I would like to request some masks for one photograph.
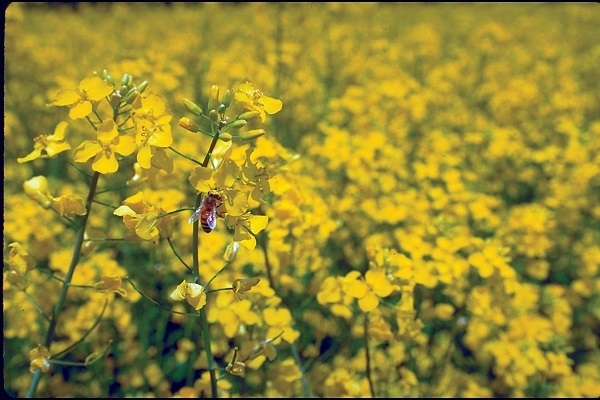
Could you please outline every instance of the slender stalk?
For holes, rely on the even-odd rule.
[[[365,373],[368,381],[371,394],[372,397],[375,398],[375,393],[374,386],[371,375],[371,366],[369,346],[368,333],[368,314],[365,314],[364,319],[364,342],[366,361],[366,369]]]
[[[59,294],[58,300],[53,310],[45,341],[45,346],[49,351],[53,341],[58,321],[59,316],[67,297],[67,293],[73,276],[80,259],[82,246],[84,242],[84,235],[87,224],[88,217],[90,214],[100,174],[96,171],[92,178],[86,204],[87,213],[81,219],[75,243],[73,249],[71,261]],[[26,397],[32,397],[35,393],[41,377],[41,371],[38,370],[34,375],[28,392]]]
[[[209,327],[206,316],[206,309],[203,307],[199,312],[201,322],[202,338],[207,360],[211,383],[211,394],[213,398],[218,398],[217,385],[217,379],[215,371],[215,365],[212,353]],[[199,223],[197,219],[193,224],[192,249],[192,271],[194,275],[196,284],[200,280],[199,257]],[[221,126],[219,126],[212,140],[208,151],[201,165],[207,167],[214,149],[218,140]],[[195,204],[195,209],[198,209],[202,200],[202,194],[198,193]]]

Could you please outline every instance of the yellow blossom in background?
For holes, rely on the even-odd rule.
[[[76,89],[65,89],[59,92],[54,99],[48,106],[69,106],[70,109],[69,114],[70,118],[75,119],[84,118],[92,113],[94,106],[93,102],[97,102],[110,95],[114,89],[112,85],[98,77],[87,77],[82,80]]]
[[[53,135],[41,135],[35,138],[34,139],[34,150],[26,156],[21,158],[17,158],[17,162],[22,163],[34,160],[40,158],[51,158],[64,151],[71,149],[70,144],[65,141],[65,132],[68,125],[66,122],[60,122],[56,127]],[[43,150],[46,154],[45,156],[41,155]]]
[[[35,265],[35,261],[29,254],[25,247],[18,243],[15,242],[8,245],[10,249],[8,256],[6,260],[10,270],[14,271],[21,275],[25,274],[26,272],[34,269]]]
[[[124,297],[127,297],[127,292],[121,287],[122,283],[122,278],[103,275],[101,281],[93,285],[95,289],[100,292],[114,292]]]
[[[94,157],[92,168],[96,171],[103,174],[108,174],[116,172],[119,166],[115,153],[125,156],[132,154],[135,150],[136,146],[133,138],[125,135],[120,136],[115,123],[111,120],[107,120],[98,127],[97,132],[97,141],[85,141],[74,150],[74,162],[87,162],[90,158]]]

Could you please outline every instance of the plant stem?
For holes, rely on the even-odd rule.
[[[81,249],[84,242],[84,236],[87,224],[88,217],[90,214],[100,174],[96,171],[92,178],[86,204],[87,213],[81,218],[76,240],[73,249],[72,258],[61,289],[58,300],[54,308],[50,323],[48,329],[45,342],[45,346],[49,350],[54,339],[55,331],[57,326],[58,318],[66,300],[68,290],[77,265],[78,265],[81,255]],[[32,397],[35,393],[38,384],[41,377],[41,372],[39,369],[34,375],[28,392],[26,397]]]

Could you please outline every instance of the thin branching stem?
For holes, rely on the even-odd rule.
[[[67,297],[67,293],[73,276],[80,259],[82,246],[84,242],[84,236],[87,224],[88,217],[90,214],[100,174],[96,171],[92,178],[88,195],[86,202],[86,207],[87,213],[81,217],[80,223],[69,266],[56,304],[51,317],[45,341],[45,346],[49,351],[53,341],[59,317]],[[35,393],[41,377],[41,372],[39,369],[34,375],[26,397],[32,397]]]

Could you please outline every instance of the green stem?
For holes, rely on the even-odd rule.
[[[217,381],[215,369],[215,365],[211,349],[210,335],[209,328],[206,316],[206,309],[203,307],[200,311],[200,315],[202,332],[202,336],[204,347],[206,354],[211,382],[211,390],[212,398],[218,398],[217,385]]]
[[[368,314],[365,314],[364,319],[364,342],[366,361],[366,376],[368,381],[372,399],[375,398],[375,393],[373,381],[371,375],[371,364],[369,347],[368,332],[368,327],[369,323],[368,318]]]
[[[75,243],[70,264],[64,279],[64,283],[59,294],[58,300],[54,308],[50,323],[48,329],[45,342],[45,346],[49,351],[53,341],[60,313],[66,300],[68,290],[77,265],[78,265],[81,255],[81,249],[84,242],[84,235],[87,224],[88,217],[90,214],[100,174],[96,171],[92,178],[86,204],[87,213],[81,218],[80,224]],[[35,393],[38,384],[41,377],[41,371],[38,370],[34,375],[28,392],[26,397],[32,397]]]
[[[185,155],[177,150],[170,146],[171,147],[168,147],[170,150],[182,157],[199,165],[205,166],[201,164],[201,163],[194,159]]]

